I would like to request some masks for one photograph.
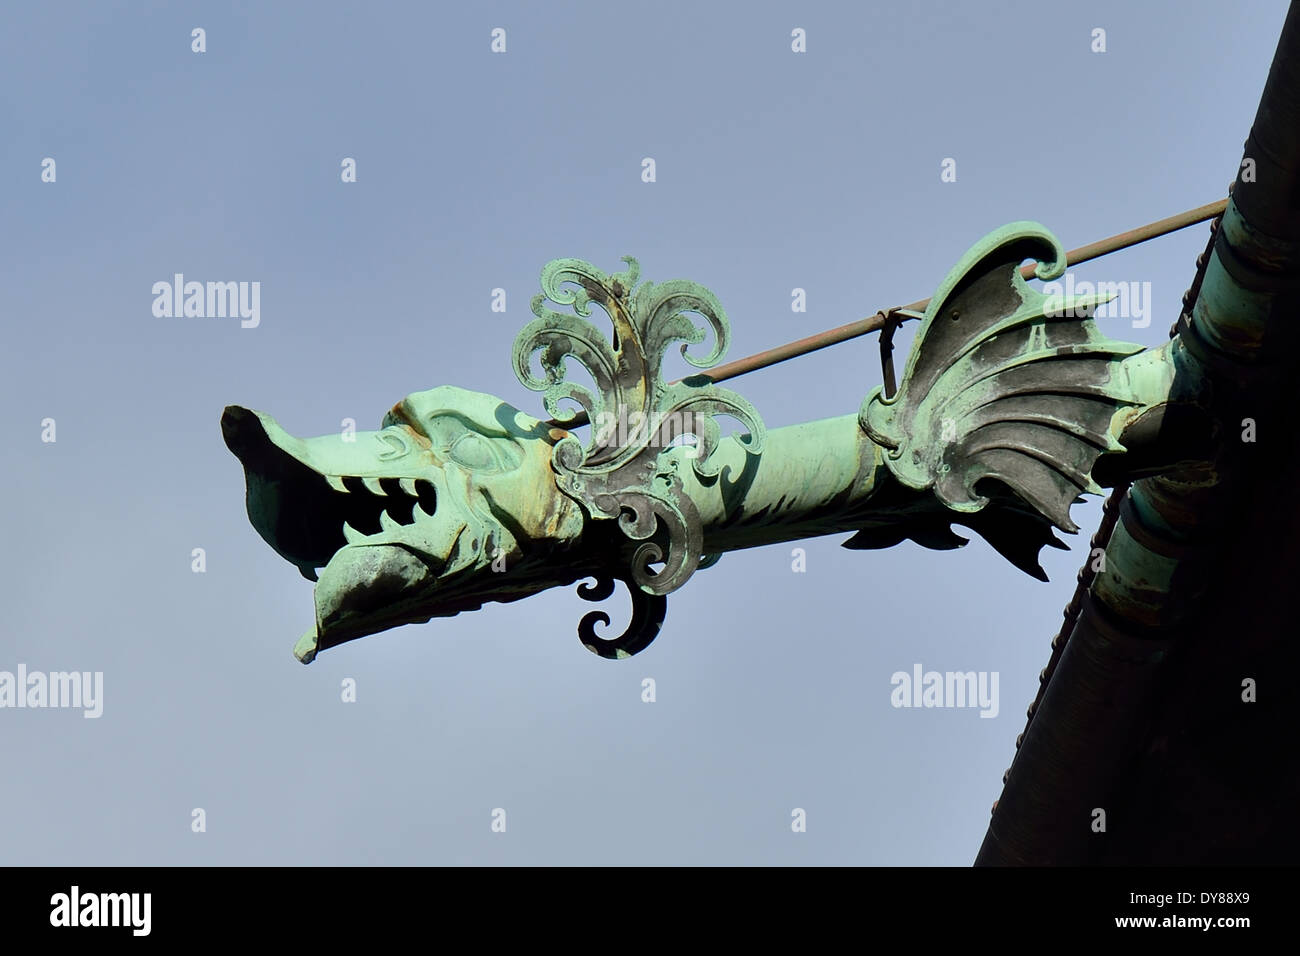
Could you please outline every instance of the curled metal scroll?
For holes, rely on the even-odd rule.
[[[683,585],[700,565],[704,534],[698,511],[684,491],[678,468],[688,459],[695,474],[709,479],[719,472],[712,458],[721,437],[716,416],[736,418],[749,432],[739,438],[751,455],[762,452],[766,431],[759,414],[748,401],[700,376],[673,383],[665,382],[661,365],[668,347],[676,341],[685,360],[701,370],[718,363],[729,345],[730,330],[722,305],[707,288],[686,280],[639,284],[639,265],[633,257],[623,257],[628,269],[611,275],[580,259],[556,259],[542,268],[541,293],[532,299],[533,320],[518,333],[513,356],[516,375],[525,387],[542,393],[547,411],[560,425],[577,420],[577,411],[562,402],[578,404],[593,427],[587,444],[571,433],[556,443],[552,459],[559,490],[580,503],[593,521],[615,521],[622,536],[636,544],[629,557],[622,557],[609,577],[578,591],[587,600],[600,600],[612,593],[613,579],[625,580],[633,599],[633,619],[626,633],[610,641],[595,637],[594,624],[610,622],[602,611],[584,616],[579,632],[585,646],[604,657],[625,657],[647,646],[657,633],[667,605],[664,596]],[[573,358],[591,375],[595,389],[568,379],[567,359]],[[601,307],[613,324],[610,337],[589,320],[592,302]],[[689,350],[704,341],[710,330],[714,343],[702,356]],[[540,353],[541,378],[533,374],[533,356]],[[549,309],[547,301],[573,312]],[[704,319],[701,326],[688,313]]]
[[[514,346],[514,367],[521,384],[543,393],[546,410],[561,424],[575,419],[575,409],[560,406],[565,400],[581,406],[593,428],[586,446],[572,433],[556,443],[553,460],[558,486],[597,520],[616,520],[625,537],[641,543],[625,570],[631,581],[646,594],[664,595],[680,587],[698,567],[703,531],[694,505],[683,492],[677,464],[685,456],[698,476],[711,477],[718,471],[711,459],[721,433],[715,416],[733,417],[749,430],[740,440],[752,454],[761,452],[766,434],[761,418],[748,401],[700,376],[672,384],[664,381],[661,363],[670,344],[680,341],[683,358],[700,369],[719,362],[729,343],[729,326],[722,306],[708,289],[686,280],[638,284],[639,266],[634,258],[624,257],[628,270],[610,276],[581,259],[557,259],[541,271],[542,293],[531,301],[536,318],[521,330]],[[591,374],[595,389],[568,380],[567,358],[574,358]],[[614,328],[610,339],[588,319],[593,301],[607,314]],[[689,348],[704,341],[708,330],[713,332],[713,347],[699,357]],[[667,455],[687,436],[694,436],[687,455]],[[541,378],[532,373],[532,359],[540,351]],[[546,301],[572,308],[573,315],[546,307]],[[698,325],[686,313],[702,316],[705,325]],[[649,565],[661,561],[664,566],[656,574]],[[653,534],[663,547],[648,540]]]
[[[625,659],[645,649],[657,637],[665,616],[667,600],[666,596],[649,594],[625,581],[631,599],[632,617],[623,633],[613,638],[602,638],[596,635],[596,624],[609,625],[611,618],[603,611],[592,611],[582,617],[578,629],[580,639],[586,648],[601,657],[609,659]],[[598,577],[593,585],[579,584],[577,594],[585,600],[596,602],[604,601],[614,593],[615,577]]]

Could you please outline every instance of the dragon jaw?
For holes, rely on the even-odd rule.
[[[529,557],[543,539],[551,548],[576,542],[585,522],[579,505],[558,491],[550,464],[553,445],[567,433],[530,418],[491,396],[445,386],[408,396],[389,412],[380,431],[295,439],[267,415],[237,406],[227,407],[222,418],[224,440],[245,467],[248,518],[266,542],[310,580],[315,580],[315,623],[294,650],[301,661],[310,662],[318,650],[402,624],[457,614],[491,601],[511,601],[571,580]]]

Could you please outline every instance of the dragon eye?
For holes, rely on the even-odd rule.
[[[447,455],[458,464],[468,469],[479,471],[501,471],[501,464],[488,441],[476,433],[465,431],[452,443]]]
[[[426,419],[426,431],[432,441],[435,452],[468,471],[491,474],[509,471],[519,467],[522,462],[522,454],[507,437],[486,434],[468,425],[458,417],[450,414],[437,414]]]

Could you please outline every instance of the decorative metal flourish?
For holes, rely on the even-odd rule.
[[[1117,409],[1138,403],[1126,379],[1117,373],[1119,360],[1141,351],[1141,346],[1113,341],[1099,331],[1091,315],[1109,296],[1051,297],[1029,287],[1018,270],[1024,258],[1037,258],[1036,277],[1054,280],[1065,271],[1065,253],[1057,238],[1036,222],[1016,222],[991,233],[974,246],[952,270],[930,302],[897,393],[887,396],[879,387],[869,394],[860,411],[860,422],[868,437],[885,448],[888,468],[908,488],[933,491],[939,501],[976,528],[983,519],[985,538],[1019,567],[1046,579],[1034,556],[1041,545],[1056,542],[1049,526],[1076,532],[1068,510],[1082,492],[1101,493],[1091,473],[1100,454],[1124,450],[1110,427]]]
[[[696,474],[708,478],[718,473],[711,459],[721,433],[714,416],[731,416],[750,431],[740,439],[750,453],[761,453],[766,432],[758,413],[747,400],[698,376],[676,383],[664,382],[661,365],[668,345],[679,340],[685,361],[701,369],[714,365],[726,351],[730,335],[724,309],[710,290],[687,280],[637,284],[640,269],[635,258],[624,257],[628,270],[610,276],[585,261],[561,258],[548,263],[541,272],[542,293],[531,301],[535,319],[520,331],[514,350],[515,372],[524,386],[543,393],[546,410],[561,424],[575,420],[576,410],[561,405],[566,399],[582,407],[593,429],[587,446],[570,434],[557,443],[552,458],[558,487],[596,519],[616,519],[623,534],[638,544],[625,571],[633,582],[646,594],[664,595],[680,587],[698,567],[704,540],[699,515],[689,497],[683,494],[677,462],[689,458]],[[580,362],[594,379],[595,389],[567,380],[566,358]],[[705,340],[706,331],[687,316],[688,311],[702,316],[715,339],[711,351],[697,358],[688,348]],[[613,323],[612,343],[588,318],[592,301],[602,308]],[[574,315],[555,311],[544,305],[546,301],[573,308]],[[532,357],[540,351],[541,379],[532,373]],[[664,454],[686,444],[683,455]],[[650,565],[664,563],[657,573]]]
[[[712,367],[728,348],[729,330],[723,310],[710,291],[685,280],[639,285],[636,260],[613,276],[573,258],[548,263],[512,359],[521,382],[543,395],[554,422],[532,418],[495,396],[445,385],[409,394],[390,409],[377,432],[296,439],[266,414],[231,405],[221,417],[224,440],[244,466],[249,520],[275,551],[314,580],[314,622],[294,648],[299,661],[356,638],[594,579],[578,591],[587,600],[604,600],[622,580],[632,596],[631,623],[622,634],[596,635],[611,617],[588,612],[578,628],[583,644],[602,657],[630,657],[654,641],[664,618],[667,595],[724,551],[848,531],[847,548],[888,548],[907,538],[934,549],[961,546],[954,524],[971,528],[1019,568],[1043,578],[1039,549],[1057,542],[1052,529],[1073,531],[1068,512],[1080,493],[1175,462],[1212,459],[1194,444],[1213,431],[1215,417],[1195,383],[1180,383],[1181,350],[1136,355],[1140,347],[1109,341],[1091,319],[1102,297],[1048,297],[1026,286],[1019,263],[1033,256],[1042,280],[1061,275],[1065,261],[1059,243],[1037,223],[1014,223],[977,242],[948,276],[928,307],[897,389],[876,390],[853,416],[801,423],[770,437],[750,403],[716,385],[717,370],[668,383],[661,366],[670,343],[696,368]],[[749,432],[723,444],[717,417],[737,419]],[[593,302],[607,314],[613,330],[590,320]],[[585,369],[581,384],[568,381],[570,357]],[[1164,428],[1175,400],[1183,405],[1177,428]],[[592,431],[578,431],[582,411]]]
[[[625,631],[616,638],[604,639],[596,635],[595,625],[610,623],[610,618],[604,611],[592,611],[582,617],[578,629],[580,639],[586,648],[599,656],[609,659],[625,659],[645,649],[657,636],[664,620],[667,600],[666,596],[649,594],[625,581],[632,601],[632,617]],[[615,578],[610,576],[597,578],[595,585],[579,584],[577,594],[585,600],[596,602],[604,601],[613,594]]]

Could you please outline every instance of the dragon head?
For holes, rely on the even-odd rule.
[[[404,624],[419,623],[592,578],[596,584],[578,586],[579,597],[602,602],[620,580],[628,589],[633,609],[627,629],[613,638],[598,635],[595,627],[611,623],[604,611],[588,612],[577,627],[583,646],[606,659],[626,658],[650,645],[663,619],[667,594],[681,586],[704,561],[702,520],[681,480],[687,469],[701,480],[716,480],[719,468],[710,457],[720,438],[715,416],[731,416],[747,427],[745,454],[760,454],[766,429],[748,401],[700,376],[666,383],[662,371],[664,352],[677,341],[688,364],[707,369],[725,353],[730,331],[722,306],[708,289],[686,280],[639,284],[638,262],[626,256],[627,270],[610,275],[578,259],[555,259],[541,270],[542,293],[531,301],[534,317],[516,337],[513,360],[519,382],[542,395],[553,422],[541,422],[489,395],[446,386],[411,394],[391,409],[378,431],[296,440],[268,416],[236,406],[226,407],[222,422],[226,443],[245,466],[249,520],[271,547],[315,581],[315,621],[294,650],[307,663],[322,649]],[[592,304],[600,307],[612,323],[612,337],[590,322]],[[591,376],[593,388],[568,379],[570,357]],[[556,422],[593,426],[587,444]],[[704,342],[710,328],[714,334],[713,348],[697,356],[688,347]],[[695,436],[688,450],[675,450],[686,436]]]
[[[316,583],[314,624],[294,648],[299,661],[310,662],[319,650],[392,627],[477,608],[486,602],[515,600],[583,576],[581,569],[553,561],[554,552],[576,543],[585,523],[581,506],[558,490],[552,466],[553,447],[570,433],[530,417],[493,396],[447,385],[409,395],[390,410],[378,431],[336,434],[303,440],[291,436],[268,415],[237,406],[226,407],[221,422],[226,444],[245,467],[249,520],[271,547]]]

